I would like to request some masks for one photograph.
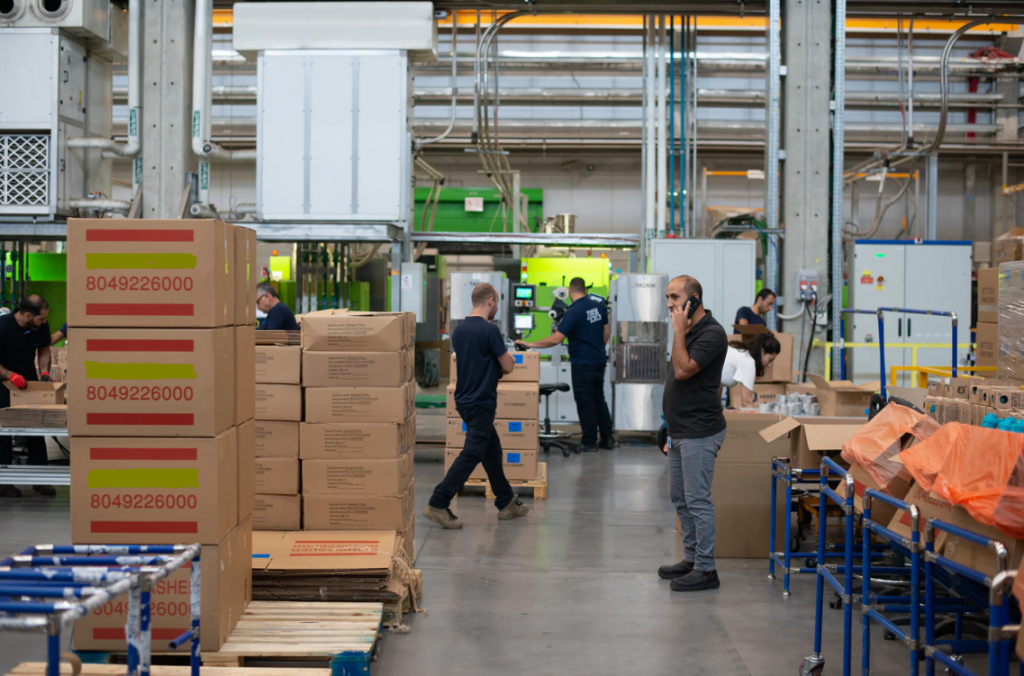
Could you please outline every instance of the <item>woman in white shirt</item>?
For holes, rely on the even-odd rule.
[[[766,367],[771,364],[781,351],[780,343],[771,332],[757,335],[750,343],[730,342],[729,344],[720,382],[725,387],[730,388],[740,384],[741,402],[730,402],[733,407],[749,408],[755,405],[754,386],[755,378],[764,375]]]

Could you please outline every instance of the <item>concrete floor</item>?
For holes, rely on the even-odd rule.
[[[424,570],[423,614],[408,617],[409,634],[386,633],[373,675],[444,674],[543,675],[610,674],[778,676],[796,674],[801,657],[812,651],[815,579],[797,575],[790,598],[781,597],[781,580],[768,582],[763,560],[719,560],[721,590],[691,594],[672,593],[655,572],[659,565],[681,559],[681,540],[673,528],[673,510],[668,501],[666,464],[653,446],[625,446],[612,452],[548,459],[549,497],[546,501],[523,500],[534,510],[524,519],[499,524],[493,505],[480,494],[462,495],[455,506],[466,525],[462,531],[444,531],[419,516],[416,531],[417,567]],[[0,552],[14,552],[36,542],[66,542],[69,536],[67,488],[53,498],[0,499]],[[21,661],[45,658],[44,637],[0,633],[0,675]],[[418,514],[444,471],[441,447],[419,447],[415,466]],[[877,627],[873,632],[873,675],[907,674],[907,651],[893,642],[884,642]],[[842,613],[826,607],[824,624],[826,673],[841,673]],[[855,612],[854,671],[859,671],[859,612]]]

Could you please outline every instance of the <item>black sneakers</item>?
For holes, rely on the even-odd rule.
[[[682,577],[671,580],[670,586],[673,591],[678,591],[682,592],[718,589],[720,586],[720,581],[717,575],[717,571],[706,572],[696,570],[692,570]]]
[[[671,580],[684,576],[693,570],[695,564],[683,560],[676,564],[670,565],[666,565],[659,567],[658,572],[660,578],[664,579]]]

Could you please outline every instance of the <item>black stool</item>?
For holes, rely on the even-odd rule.
[[[539,395],[545,398],[545,416],[542,429],[538,435],[540,445],[544,452],[548,453],[552,447],[560,449],[564,457],[569,457],[572,451],[580,453],[579,447],[567,440],[573,435],[568,432],[558,432],[552,431],[549,413],[550,403],[550,396],[555,392],[566,392],[570,390],[570,386],[566,383],[554,383],[550,384],[539,384]]]

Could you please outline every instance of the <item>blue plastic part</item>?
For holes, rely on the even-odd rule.
[[[982,424],[982,428],[997,429],[999,422],[999,417],[994,413],[987,413],[983,419]]]

